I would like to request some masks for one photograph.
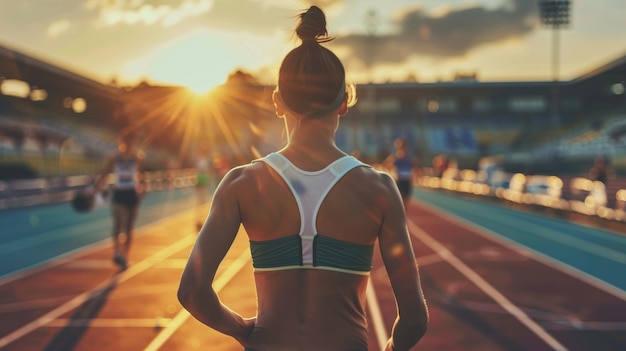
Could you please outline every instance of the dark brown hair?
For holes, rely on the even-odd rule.
[[[325,14],[318,6],[311,6],[309,9],[299,15],[300,20],[295,31],[296,35],[302,40],[302,44],[288,53],[284,59],[279,70],[278,87],[280,97],[289,109],[299,114],[309,115],[332,106],[338,99],[339,95],[345,93],[345,71],[342,63],[334,53],[320,44],[328,42],[334,39],[328,36]],[[342,102],[345,95],[341,95]]]

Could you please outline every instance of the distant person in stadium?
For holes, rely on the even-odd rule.
[[[614,177],[614,173],[607,160],[604,156],[599,156],[595,158],[594,163],[592,167],[589,172],[590,179],[594,181],[598,181],[602,183],[606,186],[610,178]]]
[[[128,266],[128,257],[133,237],[133,231],[143,191],[143,153],[137,150],[138,137],[136,133],[130,132],[121,134],[118,140],[118,151],[106,159],[102,172],[97,179],[94,189],[94,193],[100,193],[107,184],[109,175],[115,175],[111,198],[113,223],[112,230],[113,247],[114,251],[113,260],[122,270],[126,270]]]
[[[403,138],[396,138],[394,141],[395,152],[386,159],[385,163],[392,168],[395,175],[396,184],[402,197],[405,208],[407,207],[412,191],[412,187],[414,176],[416,176],[418,167],[416,160],[409,155],[407,141]]]
[[[594,199],[596,203],[603,206],[606,205],[608,200],[607,195],[607,187],[609,180],[613,178],[615,175],[613,170],[610,166],[608,161],[606,157],[602,156],[595,157],[594,163],[592,167],[589,172],[590,179],[594,181],[594,185],[591,189],[590,194]]]
[[[450,162],[447,156],[442,154],[434,157],[432,161],[433,169],[433,175],[436,177],[441,178],[446,171],[449,167]]]
[[[229,158],[225,155],[219,152],[214,155],[213,162],[213,167],[216,173],[217,179],[218,181],[222,179],[227,173],[231,168],[231,164]]]
[[[196,193],[196,225],[199,231],[203,223],[203,216],[201,213],[201,209],[204,204],[206,204],[209,193],[212,173],[212,160],[210,156],[206,145],[201,145],[199,149],[198,154],[195,160],[195,166],[197,174],[196,187],[195,185]]]
[[[354,102],[354,90],[346,88],[344,67],[336,55],[321,44],[331,40],[327,33],[325,16],[320,8],[313,6],[300,14],[296,33],[303,43],[286,55],[279,69],[278,86],[273,95],[276,113],[284,121],[288,139],[285,147],[251,163],[233,168],[218,185],[207,220],[201,230],[182,275],[178,292],[179,301],[200,322],[235,339],[247,350],[368,350],[369,333],[366,316],[366,293],[375,245],[377,241],[397,303],[398,314],[384,351],[407,351],[413,347],[426,332],[428,313],[420,282],[419,272],[409,235],[401,196],[392,177],[388,173],[379,172],[340,150],[334,142],[340,118]],[[222,303],[213,286],[216,271],[237,235],[241,224],[249,238],[255,277],[258,311],[255,317],[245,318]]]

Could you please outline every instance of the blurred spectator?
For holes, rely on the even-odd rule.
[[[213,162],[213,168],[215,169],[217,177],[217,181],[219,182],[226,174],[230,169],[231,167],[231,163],[227,156],[219,152],[214,155]]]
[[[481,180],[492,188],[495,186],[496,178],[497,173],[501,170],[499,166],[499,158],[494,156],[487,156],[480,159],[479,164],[479,172],[481,176]]]
[[[598,156],[595,160],[593,165],[589,172],[589,178],[594,181],[598,181],[602,183],[606,186],[608,182],[608,180],[614,178],[615,175],[614,172],[608,163],[607,159],[603,156]]]
[[[197,174],[196,189],[196,225],[199,231],[201,227],[204,216],[201,212],[201,206],[205,204],[211,187],[212,165],[212,161],[208,151],[208,147],[206,145],[202,145],[199,149],[198,154],[195,160],[195,166]]]
[[[432,160],[434,176],[437,177],[441,178],[442,176],[448,168],[449,166],[449,161],[446,155],[437,155]]]
[[[594,182],[590,195],[594,200],[594,203],[603,206],[607,204],[607,184],[609,180],[614,178],[615,175],[607,160],[603,155],[596,157],[593,165],[589,172],[589,176]]]

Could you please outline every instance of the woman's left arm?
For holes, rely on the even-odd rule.
[[[243,344],[254,328],[254,319],[245,319],[222,303],[212,285],[217,269],[231,246],[239,230],[241,219],[237,197],[237,182],[241,174],[241,169],[233,170],[225,177],[216,190],[208,217],[197,238],[182,275],[178,293],[178,298],[181,304],[198,320],[204,324],[222,333],[233,337]]]
[[[137,164],[136,162],[137,182],[137,191],[140,197],[144,196],[146,191],[145,166],[144,168],[145,158],[145,154],[142,152],[138,152],[136,156]]]

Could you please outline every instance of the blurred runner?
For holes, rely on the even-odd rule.
[[[409,155],[406,140],[402,138],[398,138],[394,140],[395,152],[391,155],[385,161],[387,168],[390,168],[395,177],[396,183],[402,197],[405,208],[407,207],[412,192],[413,180],[417,172],[417,162]]]
[[[118,140],[118,149],[116,153],[106,159],[102,172],[97,179],[94,190],[95,194],[100,193],[108,182],[108,176],[112,174],[116,177],[113,186],[111,201],[112,207],[111,211],[113,220],[112,234],[114,254],[113,259],[114,263],[118,265],[122,271],[128,268],[128,257],[133,237],[133,232],[143,191],[143,153],[137,150],[138,134],[130,132],[121,134]]]

